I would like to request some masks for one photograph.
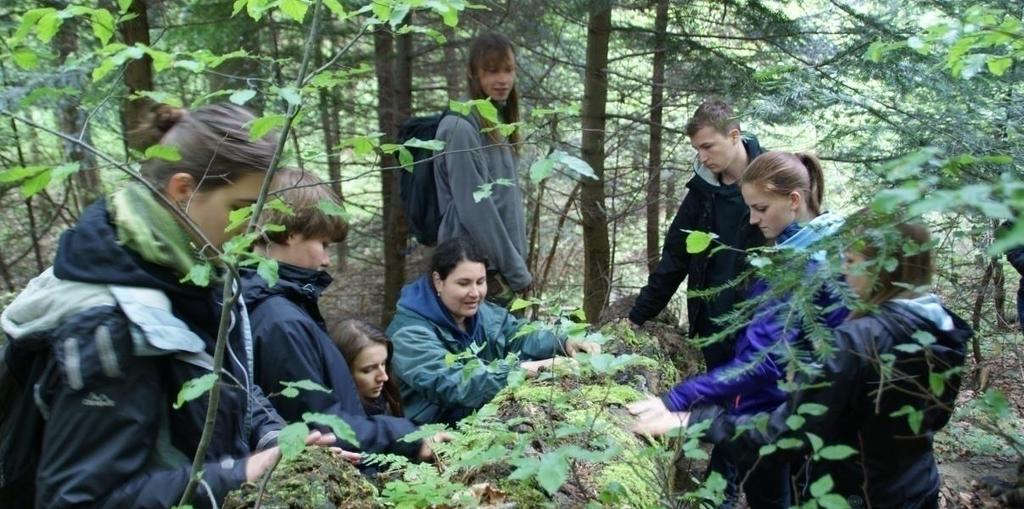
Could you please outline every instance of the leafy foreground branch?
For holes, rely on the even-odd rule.
[[[460,423],[450,443],[435,444],[436,462],[415,464],[400,456],[376,455],[367,460],[379,473],[368,482],[351,465],[323,450],[308,447],[299,458],[283,463],[268,485],[260,507],[543,507],[673,507],[689,501],[715,502],[725,484],[711,481],[692,493],[676,496],[671,485],[695,484],[692,478],[676,482],[674,457],[679,448],[685,458],[700,460],[706,457],[695,438],[674,441],[669,447],[651,446],[628,431],[631,421],[624,405],[642,398],[645,391],[661,391],[678,376],[656,339],[624,329],[609,328],[596,335],[608,338],[604,346],[606,353],[581,357],[577,365],[530,380],[512,375],[509,386],[480,411]],[[233,509],[255,507],[259,487],[253,482],[230,495],[225,506]],[[690,460],[689,469],[698,476],[704,466]],[[419,435],[432,435],[437,427],[425,426]]]

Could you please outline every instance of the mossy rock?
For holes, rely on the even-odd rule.
[[[377,491],[355,467],[343,459],[336,457],[326,448],[312,447],[305,450],[295,459],[281,462],[274,471],[263,495],[261,507],[269,509],[323,509],[342,508],[369,509],[383,507],[377,500]],[[254,508],[259,490],[258,483],[245,483],[242,487],[228,494],[222,507],[226,509]]]

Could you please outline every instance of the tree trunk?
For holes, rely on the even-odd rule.
[[[551,245],[545,261],[543,271],[539,283],[535,285],[537,288],[536,294],[542,296],[549,280],[550,273],[561,237],[564,226],[580,188],[581,184],[577,183],[570,193],[559,215]]]
[[[586,55],[586,75],[584,84],[582,150],[583,159],[593,168],[596,178],[582,180],[580,206],[583,226],[584,260],[583,304],[587,319],[592,323],[598,323],[609,294],[610,251],[604,186],[604,149],[608,79],[607,69],[608,51],[611,28],[611,3],[607,0],[591,0],[590,6]]]
[[[135,133],[139,126],[145,118],[152,103],[150,99],[144,97],[133,99],[132,96],[141,91],[150,91],[154,89],[153,80],[152,60],[149,54],[140,59],[128,60],[124,75],[124,82],[127,89],[127,94],[122,103],[121,117],[122,126],[127,146],[136,150],[143,151],[147,148]],[[137,16],[118,25],[119,30],[126,45],[132,46],[138,43],[150,45],[149,29],[146,0],[133,0],[128,13]]]
[[[997,317],[997,329],[1004,332],[1013,331],[1013,324],[1016,320],[1013,314],[1007,312],[1006,303],[1005,277],[1002,262],[995,262],[993,269],[993,303]]]
[[[984,302],[994,272],[994,268],[998,261],[996,258],[991,258],[986,265],[982,279],[978,287],[972,310],[971,325],[974,331],[979,330]],[[983,360],[980,345],[980,334],[975,334],[972,340],[972,348],[975,359],[977,369],[980,369]]]
[[[655,50],[653,61],[650,114],[651,125],[650,130],[648,171],[648,177],[646,193],[646,243],[647,265],[650,273],[654,271],[659,261],[661,182],[660,178],[662,159],[662,127],[666,50],[668,7],[669,0],[658,0],[655,22]]]
[[[447,95],[449,100],[459,100],[464,86],[465,78],[465,65],[462,59],[460,58],[455,46],[456,35],[454,29],[446,26],[442,29],[442,33],[448,41],[443,45],[444,65]]]
[[[78,162],[80,169],[74,175],[73,179],[78,189],[77,203],[82,208],[101,196],[102,188],[95,156],[77,144],[66,140],[63,144],[65,157],[68,162]],[[84,71],[66,65],[68,58],[78,50],[78,30],[81,23],[75,18],[69,18],[54,38],[54,42],[58,57],[58,65],[62,70],[56,86],[61,86],[79,90],[85,89],[88,81]],[[80,94],[65,94],[58,100],[57,108],[59,132],[92,146],[91,130],[87,122],[89,112],[82,107]],[[59,9],[68,5],[64,2],[56,2]]]
[[[343,200],[343,191],[341,181],[341,175],[342,171],[340,153],[338,147],[340,140],[340,130],[338,101],[333,89],[319,88],[319,108],[321,128],[323,132],[324,145],[327,155],[327,162],[328,178],[331,188],[337,196]],[[347,239],[336,244],[337,270],[343,272],[347,267],[348,244]],[[322,48],[316,53],[317,59],[316,64],[318,68],[323,62]]]
[[[394,39],[386,26],[380,26],[374,31],[375,61],[378,104],[377,108],[379,129],[383,132],[385,142],[395,142],[401,118],[399,110],[411,108],[411,69],[402,69],[411,64],[408,46],[399,39],[399,54],[396,58]],[[382,215],[383,219],[385,276],[384,281],[384,297],[381,324],[389,323],[394,313],[399,293],[405,278],[405,260],[402,252],[407,237],[398,190],[398,169],[385,169],[381,173]],[[398,163],[393,155],[382,155],[381,162],[384,168],[395,168]]]

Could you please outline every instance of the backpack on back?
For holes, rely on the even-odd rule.
[[[411,232],[419,243],[428,246],[433,246],[437,244],[441,215],[434,176],[434,152],[428,149],[412,147],[408,148],[414,159],[413,172],[403,169],[400,174],[400,195],[406,219]],[[403,143],[414,138],[426,141],[435,140],[438,127],[443,118],[451,112],[446,111],[435,115],[415,117],[411,117],[403,123],[398,133],[398,143]]]
[[[45,376],[44,372],[49,364],[48,348],[36,351],[19,348],[0,338],[0,498],[12,509],[33,507],[36,475],[41,449],[44,418],[35,401],[36,382]]]

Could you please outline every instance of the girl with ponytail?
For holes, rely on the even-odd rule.
[[[823,312],[813,320],[818,324],[806,324],[795,311],[788,292],[780,296],[768,295],[769,285],[764,279],[754,282],[747,301],[758,300],[751,322],[740,332],[732,361],[681,383],[659,398],[653,398],[630,405],[630,411],[638,417],[635,430],[657,436],[681,425],[675,412],[685,412],[702,405],[720,405],[734,415],[748,415],[771,411],[786,401],[787,394],[777,386],[785,379],[787,362],[807,341],[805,331],[812,327],[836,328],[850,314],[848,309],[838,304],[840,299],[827,282],[832,278],[812,275],[828,267],[819,253],[813,253],[804,270],[808,280],[817,282],[821,287],[812,292],[815,307]],[[821,164],[813,155],[772,151],[758,156],[746,169],[741,179],[741,193],[750,210],[750,224],[759,227],[765,238],[777,248],[807,251],[819,240],[836,232],[844,223],[840,217],[822,211],[824,182]],[[750,508],[789,508],[789,465],[763,458],[756,464],[737,461],[736,465]]]

